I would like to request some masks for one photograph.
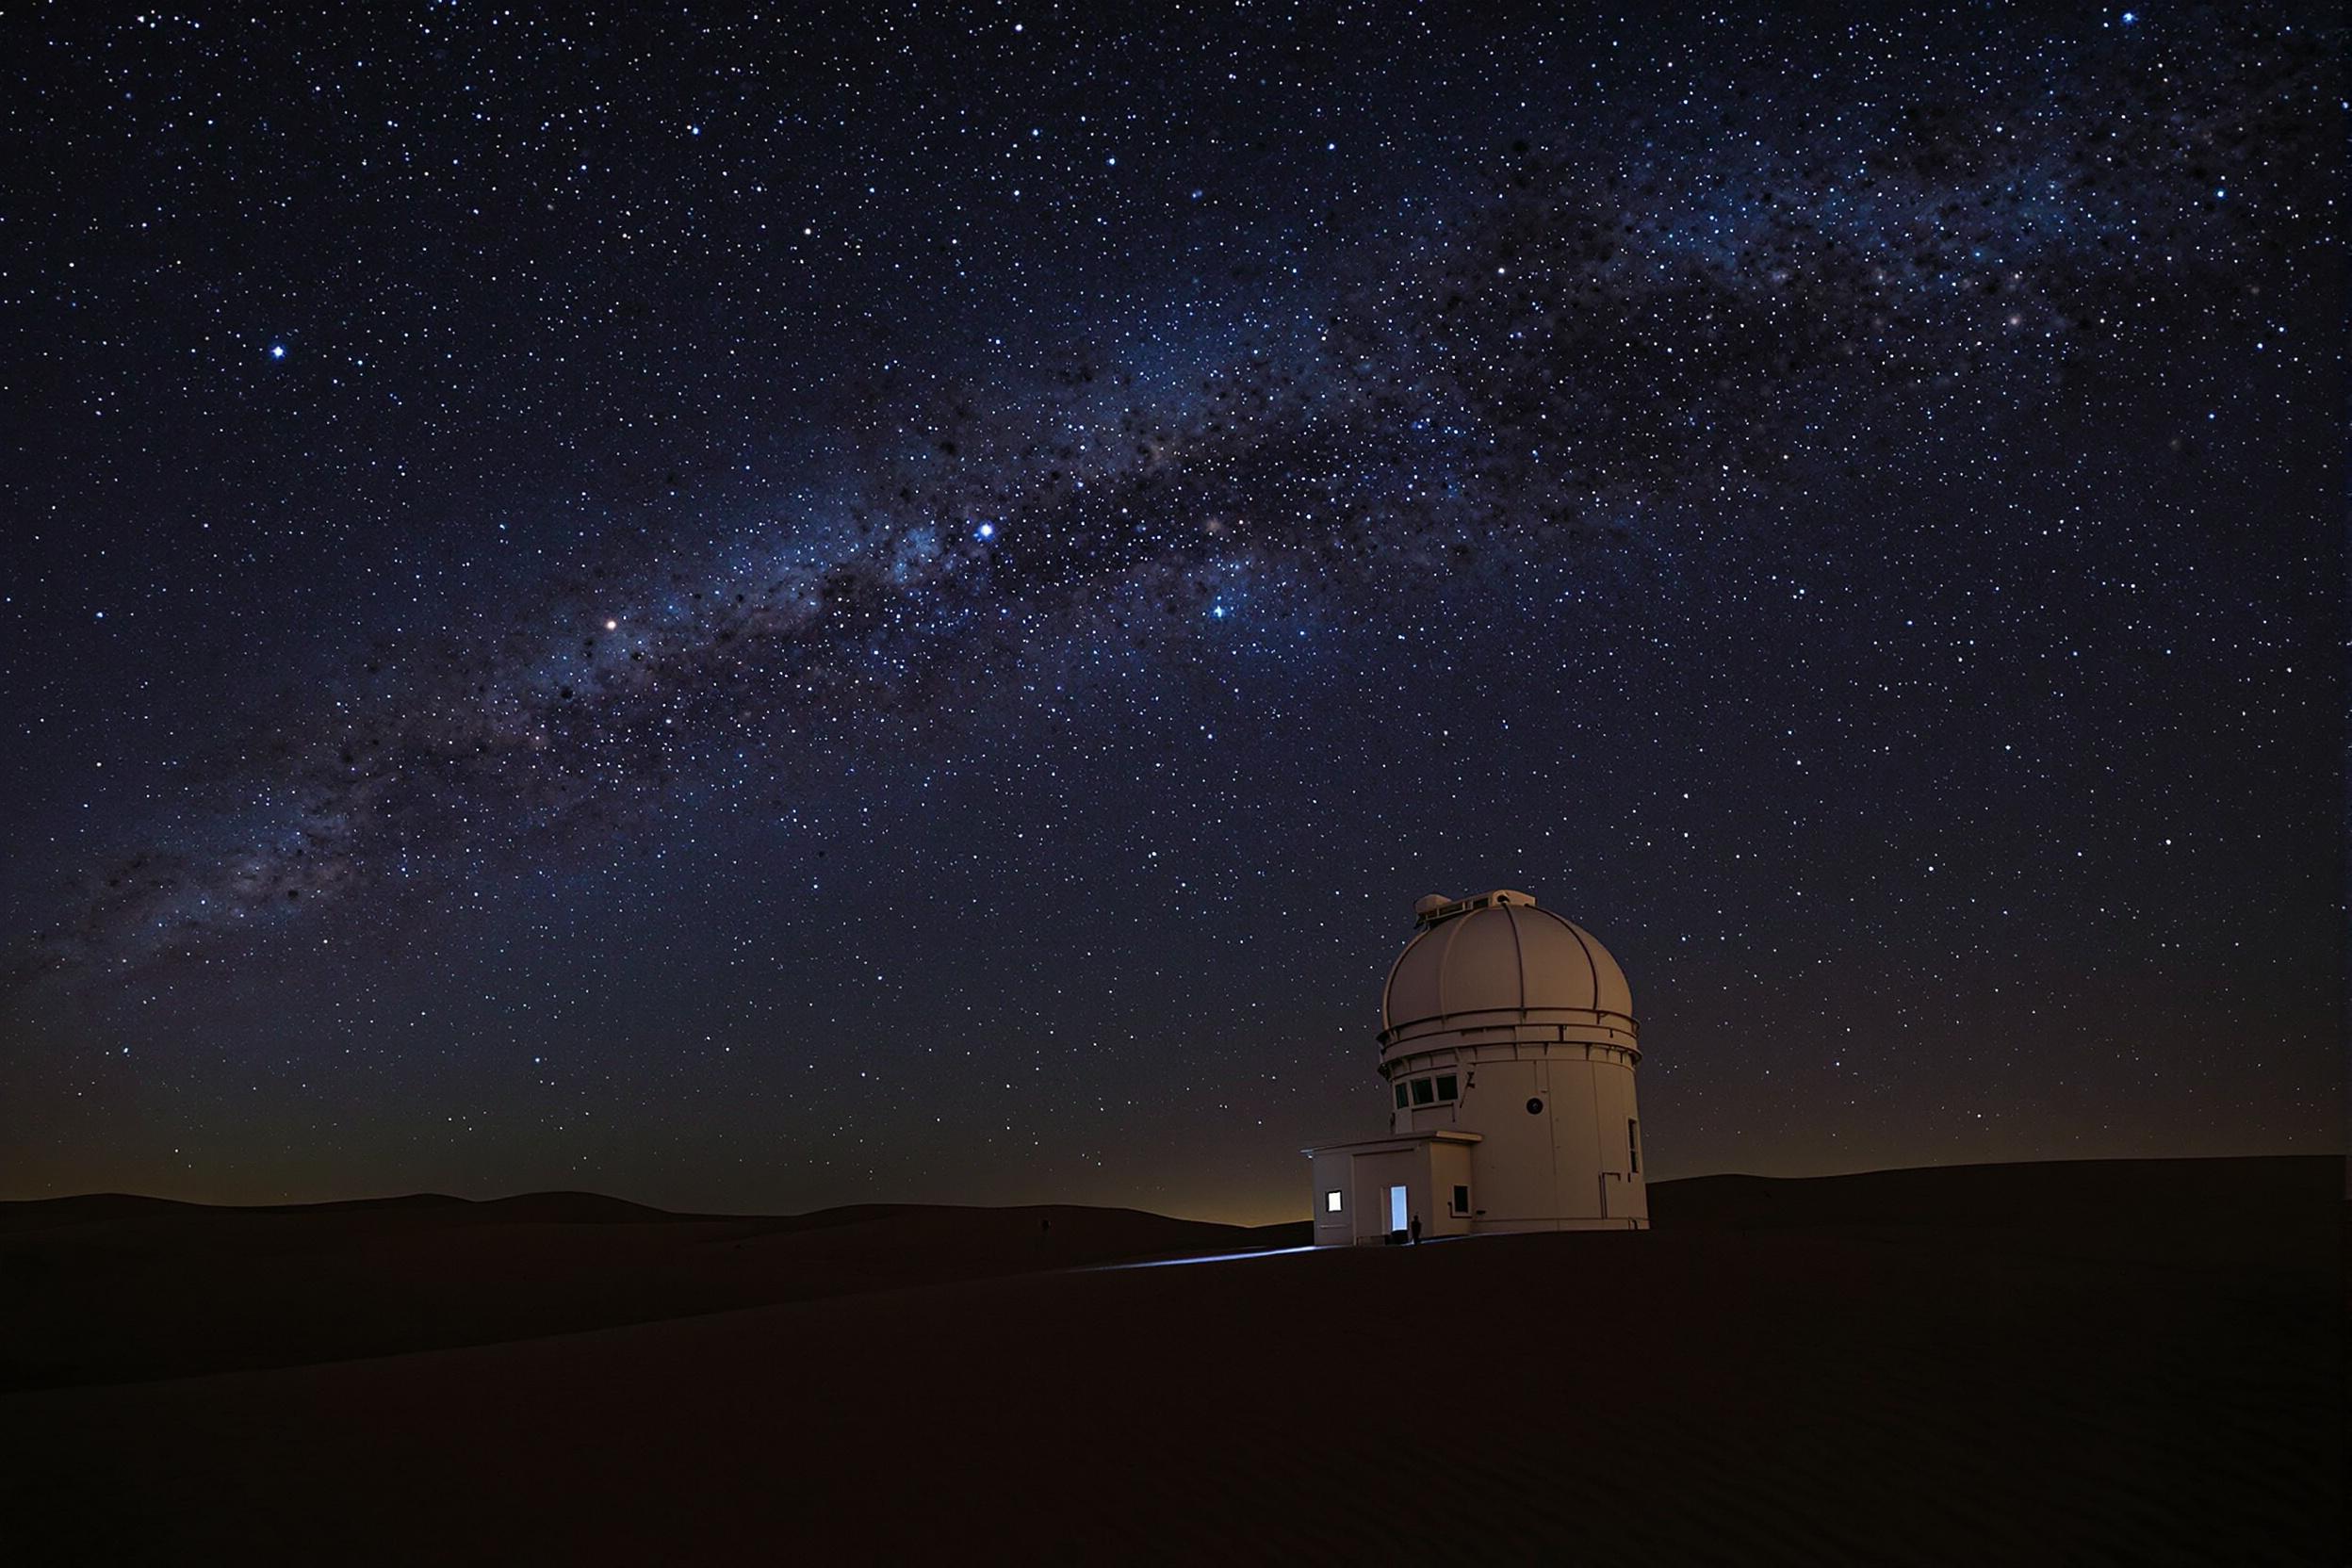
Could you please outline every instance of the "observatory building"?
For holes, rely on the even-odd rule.
[[[1379,1068],[1392,1101],[1388,1135],[1307,1150],[1313,1168],[1315,1241],[1318,1246],[1380,1242],[1414,1227],[1426,1237],[1507,1232],[1646,1228],[1649,1224],[1634,1078],[1640,1052],[1628,985],[1614,959],[1592,934],[1516,890],[1498,890],[1468,899],[1425,896],[1415,906],[1416,933],[1392,966],[1383,992]]]

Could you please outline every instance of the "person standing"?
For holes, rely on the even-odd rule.
[[[1422,1224],[1420,1217],[1416,1214],[1411,1217],[1409,1228],[1410,1244],[1417,1246],[1421,1237]]]

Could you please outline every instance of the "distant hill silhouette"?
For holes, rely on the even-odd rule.
[[[1660,1224],[1740,1228],[1851,1224],[2019,1225],[2080,1217],[2106,1224],[2148,1219],[2170,1223],[2191,1215],[2238,1216],[2249,1210],[2326,1200],[2341,1185],[2343,1162],[2326,1157],[2280,1156],[2211,1159],[2138,1159],[1912,1168],[1828,1177],[1790,1179],[1728,1174],[1658,1183],[1651,1187],[1654,1218]]]
[[[1064,1205],[1003,1208],[865,1203],[787,1217],[680,1215],[591,1192],[558,1191],[476,1201],[433,1193],[302,1205],[210,1206],[119,1193],[0,1203],[0,1389],[151,1379],[494,1342],[772,1303],[1159,1256],[1260,1250],[1305,1243],[1312,1222],[1249,1228],[1178,1220],[1144,1212]],[[2087,1162],[1919,1168],[1805,1180],[1725,1175],[1656,1184],[1650,1195],[1660,1229],[1742,1232],[1867,1227],[1931,1227],[1955,1246],[1979,1230],[2025,1227],[2074,1250],[2144,1246],[2133,1236],[2210,1216],[2227,1228],[2246,1216],[2327,1203],[2341,1175],[2331,1160],[2271,1159]]]

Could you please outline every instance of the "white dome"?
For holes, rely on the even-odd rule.
[[[1574,1026],[1579,1034],[1592,1030],[1628,1040],[1636,1034],[1629,988],[1619,966],[1596,938],[1565,918],[1538,906],[1528,894],[1497,889],[1481,896],[1432,906],[1427,898],[1415,909],[1423,927],[1394,963],[1382,995],[1383,1044],[1431,1035],[1524,1024]]]

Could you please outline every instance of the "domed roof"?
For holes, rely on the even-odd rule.
[[[1384,1045],[1410,1037],[1517,1023],[1569,1024],[1628,1039],[1635,1034],[1629,986],[1615,960],[1592,934],[1516,890],[1498,890],[1472,898],[1450,902],[1431,894],[1415,906],[1421,928],[1393,965],[1381,998]]]

